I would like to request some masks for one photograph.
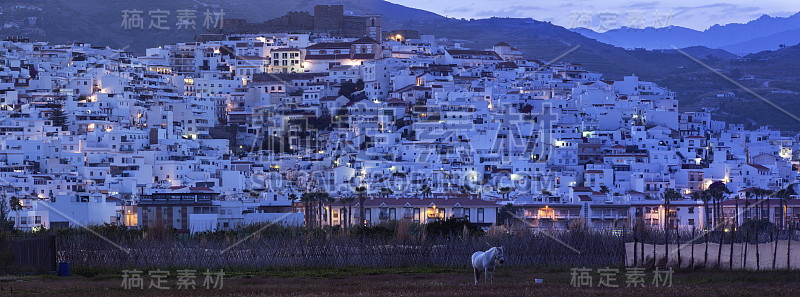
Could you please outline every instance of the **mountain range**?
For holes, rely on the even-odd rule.
[[[215,11],[222,10],[225,18],[242,18],[252,22],[260,22],[281,16],[290,11],[313,11],[314,4],[344,4],[345,14],[356,15],[375,13],[383,15],[383,30],[414,29],[421,32],[460,41],[470,48],[483,49],[501,41],[505,41],[522,50],[526,57],[547,60],[555,58],[577,47],[563,60],[582,64],[591,70],[604,73],[608,78],[619,79],[625,75],[637,74],[646,79],[656,79],[668,72],[693,63],[678,53],[632,51],[593,40],[559,26],[529,18],[494,18],[471,20],[448,18],[431,12],[407,7],[380,0],[345,0],[333,1],[305,0],[289,1],[267,0],[173,0],[169,1],[153,0],[12,0],[1,3],[0,7],[4,13],[0,15],[0,21],[7,25],[0,31],[0,35],[29,35],[31,39],[60,43],[77,41],[90,43],[96,46],[108,46],[125,49],[141,55],[145,48],[193,40],[195,34],[203,32],[203,13],[207,10]],[[170,12],[174,18],[178,10],[193,9],[197,11],[196,30],[177,30],[173,24],[170,30],[149,29],[148,13],[156,9]],[[124,10],[139,10],[145,13],[145,30],[127,29],[121,26]],[[19,28],[6,26],[10,23],[18,24]]]
[[[717,49],[721,49],[741,56],[766,50],[777,50],[781,44],[788,46],[800,43],[800,12],[788,17],[772,17],[768,15],[764,15],[759,18],[743,24],[739,23],[734,23],[723,25],[715,25],[703,31],[677,26],[672,26],[661,28],[650,27],[639,29],[624,27],[600,33],[582,27],[573,30],[579,33],[593,39],[625,48],[670,49],[674,46],[680,48],[692,46],[702,46]]]

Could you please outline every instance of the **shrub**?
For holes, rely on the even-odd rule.
[[[448,219],[435,221],[426,225],[426,233],[428,237],[449,237],[455,235],[459,236],[460,235],[466,233],[472,236],[476,236],[483,235],[481,228],[465,219],[452,217]],[[465,232],[465,227],[467,231]]]

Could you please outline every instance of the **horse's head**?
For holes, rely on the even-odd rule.
[[[504,256],[504,249],[501,245],[501,247],[495,247],[494,259],[496,263],[503,264],[504,264],[505,259]]]

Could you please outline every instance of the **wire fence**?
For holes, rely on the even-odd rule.
[[[118,270],[136,268],[254,269],[367,267],[374,268],[428,267],[469,268],[472,253],[496,246],[504,246],[506,266],[552,269],[567,269],[579,267],[620,267],[629,266],[685,269],[766,270],[797,269],[800,265],[800,237],[795,231],[778,229],[717,231],[687,230],[628,230],[601,231],[537,230],[490,232],[484,235],[427,236],[423,234],[405,236],[389,233],[377,237],[349,232],[326,232],[230,233],[223,236],[144,236],[140,233],[119,232],[101,237],[85,232],[70,232],[56,235],[28,236],[21,238],[5,237],[0,242],[5,251],[0,259],[1,271],[14,271],[27,266],[29,271],[54,266],[54,262],[68,262],[76,270]],[[51,252],[56,257],[46,257]]]
[[[710,268],[724,270],[791,270],[800,268],[800,237],[795,230],[785,229],[767,228],[755,229],[742,228],[734,230],[714,230],[710,231],[691,229],[665,230],[651,230],[626,233],[626,266],[645,266],[672,267],[682,269]]]
[[[371,267],[383,268],[400,267],[440,267],[463,268],[469,267],[471,256],[474,252],[487,250],[492,246],[504,246],[506,265],[563,268],[582,266],[623,266],[625,261],[624,237],[607,232],[588,232],[579,234],[566,231],[546,232],[542,231],[492,236],[474,236],[466,237],[452,236],[400,241],[389,237],[362,237],[350,235],[316,236],[287,236],[253,237],[237,243],[236,238],[210,240],[202,239],[132,240],[126,239],[116,242],[122,249],[99,238],[89,235],[72,235],[60,237],[58,241],[58,261],[71,262],[71,266],[86,269],[123,269],[133,267],[157,267],[222,268],[228,269],[305,267],[310,268]]]

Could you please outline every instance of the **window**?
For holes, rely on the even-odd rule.
[[[484,217],[484,208],[478,208],[477,211],[477,222],[479,223],[483,223],[485,218]]]
[[[694,212],[694,207],[689,207],[688,209],[688,213],[693,214]]]
[[[415,222],[419,222],[420,221],[420,217],[421,213],[420,208],[414,208],[413,211],[413,219]]]
[[[389,211],[389,219],[391,220],[395,220],[397,219],[396,214],[396,208],[390,208]]]

